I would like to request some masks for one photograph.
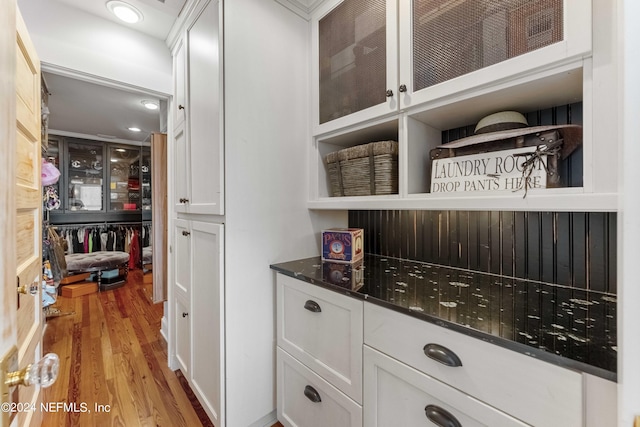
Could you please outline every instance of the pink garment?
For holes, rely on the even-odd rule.
[[[60,174],[60,172],[55,166],[55,165],[49,162],[42,158],[41,175],[41,186],[49,186],[54,184],[58,182]]]
[[[85,229],[84,238],[84,244],[83,242],[84,249],[84,253],[89,253],[89,237],[90,233],[86,230]]]

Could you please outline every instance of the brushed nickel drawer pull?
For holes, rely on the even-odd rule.
[[[459,367],[463,365],[459,357],[452,351],[445,347],[434,343],[430,343],[424,346],[423,350],[426,356],[434,360],[447,366],[454,367]]]
[[[315,403],[317,403],[321,402],[321,398],[319,394],[312,386],[308,385],[307,385],[304,390],[304,395],[310,400]]]
[[[322,311],[321,308],[318,303],[312,300],[307,300],[305,303],[304,308],[312,312],[318,313]]]
[[[436,405],[427,405],[425,408],[425,414],[429,420],[435,424],[440,427],[462,427],[461,423],[451,413],[440,407]]]

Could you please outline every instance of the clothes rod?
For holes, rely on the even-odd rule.
[[[135,226],[135,225],[139,226],[143,225],[142,222],[102,222],[98,223],[86,223],[64,224],[49,224],[58,228],[72,228],[91,227],[95,227],[102,226],[106,227],[113,226]]]

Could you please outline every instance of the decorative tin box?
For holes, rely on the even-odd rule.
[[[350,263],[358,261],[362,259],[364,254],[363,245],[363,229],[355,228],[335,228],[322,231],[322,260],[345,263]]]

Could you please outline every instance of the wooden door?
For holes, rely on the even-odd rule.
[[[160,133],[152,133],[151,150],[152,177],[151,181],[152,189],[152,199],[153,247],[152,257],[153,271],[153,302],[158,303],[167,300],[167,244],[168,234],[167,223],[168,219],[167,214],[167,190],[168,186],[167,177],[167,135]]]
[[[3,321],[1,349],[4,355],[11,347],[16,346],[18,367],[23,368],[39,359],[41,355],[43,320],[40,284],[42,267],[41,233],[42,215],[42,194],[40,181],[41,137],[41,120],[40,67],[39,60],[19,12],[8,14],[16,5],[13,1],[2,0],[3,20],[8,20],[7,15],[16,16],[15,23],[2,22],[3,32],[0,41],[2,53],[2,76],[11,82],[10,86],[3,85],[2,102],[1,112],[2,122],[0,128],[8,130],[9,135],[2,135],[7,142],[3,149],[1,173],[3,185],[0,186],[0,231],[3,235],[0,268],[3,279]],[[17,393],[12,393],[12,398],[37,410],[15,413],[17,425],[40,425],[41,419],[39,387],[18,387]],[[36,293],[16,296],[16,282],[27,287],[35,285]],[[14,35],[7,35],[6,28],[15,29]],[[11,55],[7,50],[13,51],[13,59],[9,61],[5,54]],[[8,49],[8,43],[14,44],[12,49]],[[5,102],[9,98],[14,102]]]
[[[13,205],[14,195],[13,187],[15,166],[14,158],[16,137],[15,132],[15,71],[16,43],[15,0],[0,0],[0,62],[0,74],[2,78],[0,85],[0,148],[1,152],[0,159],[0,189],[0,235],[8,237],[0,239],[0,268],[2,296],[1,300],[2,304],[0,327],[0,358],[4,356],[16,343],[17,333],[16,319],[15,260],[15,239],[10,237],[15,235],[14,227],[15,219],[13,209],[8,208]],[[5,416],[0,423],[4,427],[8,421]]]

